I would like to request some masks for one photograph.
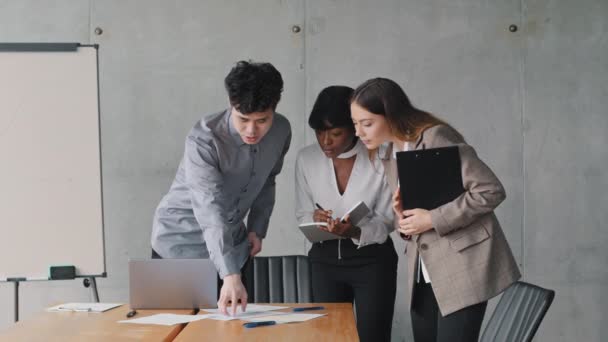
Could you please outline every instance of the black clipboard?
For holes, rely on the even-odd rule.
[[[432,210],[455,199],[465,191],[463,186],[460,155],[458,146],[445,147],[411,151],[397,152],[397,163],[401,197],[403,210],[418,208]]]

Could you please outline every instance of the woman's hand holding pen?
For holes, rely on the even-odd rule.
[[[348,220],[346,224],[338,221],[340,220],[332,218],[332,210],[327,210],[318,209],[314,211],[313,218],[315,222],[323,222],[327,224],[327,226],[323,226],[319,225],[318,228],[338,235],[344,236],[348,235],[345,233],[352,228],[352,224]]]
[[[350,238],[358,238],[360,235],[360,229],[352,225],[348,216],[342,221],[332,218],[332,210],[324,210],[320,205],[316,204],[317,208],[320,208],[314,211],[313,218],[315,222],[323,222],[327,223],[327,227],[325,226],[318,226],[320,229],[342,236]]]
[[[314,212],[313,216],[314,222],[324,222],[329,224],[329,222],[333,220],[332,215],[332,211],[330,210],[316,209]],[[317,226],[321,229],[326,230],[328,229],[324,226]]]

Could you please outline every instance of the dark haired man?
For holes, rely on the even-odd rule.
[[[211,258],[223,280],[218,306],[222,312],[227,313],[227,306],[232,302],[232,314],[236,313],[236,304],[240,301],[244,311],[247,301],[247,293],[241,279],[241,271],[249,257],[260,252],[275,201],[275,177],[281,170],[284,157],[289,148],[291,137],[291,129],[287,118],[275,112],[284,85],[280,73],[269,63],[258,63],[239,61],[225,78],[225,84],[231,107],[223,111],[203,117],[192,129],[186,138],[184,155],[169,191],[160,202],[154,216],[151,241],[153,258]],[[242,222],[247,214],[247,224]]]

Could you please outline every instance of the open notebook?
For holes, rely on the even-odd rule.
[[[312,243],[323,241],[333,240],[342,238],[342,236],[319,229],[318,226],[327,226],[327,223],[323,222],[309,222],[300,224],[299,227],[302,232],[308,240]],[[362,201],[360,201],[352,207],[341,219],[343,222],[348,215],[352,224],[355,225],[359,224],[361,221],[370,211],[366,204]]]

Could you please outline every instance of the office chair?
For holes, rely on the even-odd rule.
[[[527,342],[531,341],[553,300],[556,291],[546,289],[524,282],[518,281],[509,287],[503,294],[490,319],[487,324],[482,336],[479,342],[516,342],[523,341]]]
[[[254,257],[248,266],[245,271],[245,286],[249,295],[248,302],[253,303],[308,303],[312,302],[311,266],[307,256],[272,256],[268,257]]]

